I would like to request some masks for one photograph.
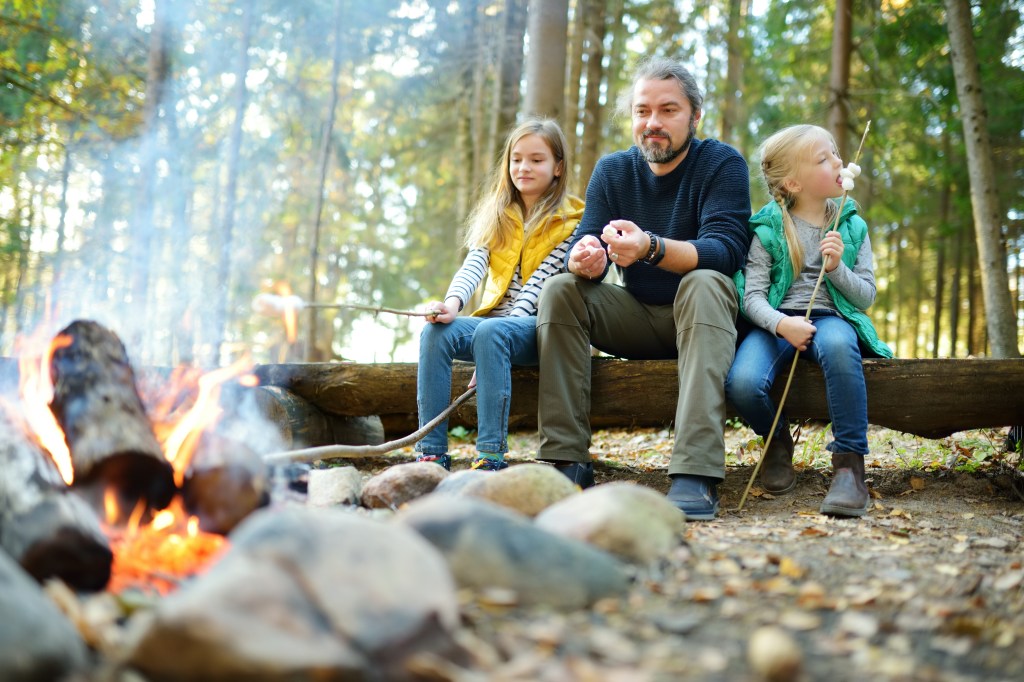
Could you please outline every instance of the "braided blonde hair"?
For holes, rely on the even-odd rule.
[[[835,149],[835,140],[827,129],[806,123],[785,128],[773,134],[763,142],[759,149],[761,173],[770,196],[780,207],[783,219],[784,233],[788,248],[794,277],[798,275],[803,265],[804,253],[789,209],[793,205],[795,198],[785,186],[787,179],[794,179],[801,163],[809,159],[815,142],[826,138]],[[826,226],[833,220],[838,209],[835,203],[829,199],[826,206]]]

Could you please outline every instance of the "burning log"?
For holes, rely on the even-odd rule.
[[[110,577],[113,555],[94,510],[79,496],[67,488],[54,463],[45,451],[27,437],[27,430],[13,420],[4,409],[0,409],[0,546],[39,582],[56,576],[76,590],[97,591],[105,587]]]
[[[127,514],[141,501],[151,510],[167,507],[175,492],[173,469],[164,456],[137,390],[134,373],[129,363],[124,345],[114,333],[95,322],[78,320],[70,324],[58,336],[62,341],[54,350],[50,366],[53,383],[52,411],[65,436],[74,468],[74,484],[98,509],[101,495],[109,488],[117,493],[120,510]]]
[[[182,486],[182,499],[188,513],[198,518],[200,530],[210,533],[227,534],[250,513],[270,503],[270,481],[269,470],[262,457],[243,443],[212,432],[206,432],[201,439]]]

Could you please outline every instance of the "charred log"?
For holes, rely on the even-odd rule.
[[[135,379],[124,345],[114,333],[95,322],[78,320],[66,327],[57,337],[51,363],[54,397],[50,407],[64,432],[71,455],[74,472],[74,484],[93,505],[99,505],[102,496],[108,489],[117,492],[120,508],[128,513],[141,501],[153,510],[167,507],[175,492],[172,467],[165,459],[137,390]]]
[[[110,578],[113,555],[94,510],[81,498],[67,487],[49,455],[28,437],[22,424],[0,408],[0,546],[40,583],[55,576],[76,590],[97,591],[105,587]]]
[[[201,438],[182,485],[182,498],[187,511],[198,518],[200,529],[210,533],[227,534],[250,513],[270,502],[270,481],[269,470],[262,457],[243,443],[208,431]]]

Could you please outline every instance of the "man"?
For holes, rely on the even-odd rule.
[[[584,213],[567,259],[568,272],[549,279],[541,294],[538,317],[540,459],[553,463],[581,488],[593,485],[593,465],[590,459],[590,347],[628,359],[678,358],[678,388],[669,498],[691,520],[713,520],[718,510],[717,484],[724,478],[725,380],[735,353],[737,296],[731,277],[744,264],[750,243],[748,221],[751,213],[748,166],[738,151],[717,141],[695,139],[703,97],[692,75],[676,61],[658,58],[640,64],[630,89],[620,100],[620,110],[631,117],[635,147],[601,158],[588,185]],[[612,263],[619,267],[624,286],[601,283]]]

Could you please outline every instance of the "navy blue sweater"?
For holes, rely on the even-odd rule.
[[[610,221],[620,219],[632,221],[642,229],[670,239],[689,241],[697,249],[699,269],[712,269],[730,277],[745,264],[750,242],[748,223],[751,214],[749,173],[745,160],[735,149],[719,141],[694,139],[685,159],[667,176],[655,176],[637,147],[605,156],[599,160],[587,188],[584,213],[574,235],[574,243],[587,234],[598,236]],[[639,301],[649,304],[671,304],[682,276],[641,262],[621,269],[625,286]]]

